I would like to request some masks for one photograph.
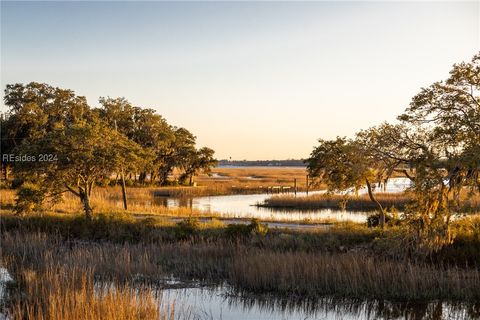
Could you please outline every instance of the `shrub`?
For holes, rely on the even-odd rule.
[[[17,190],[17,196],[15,208],[15,212],[18,214],[26,214],[30,213],[35,210],[39,209],[44,199],[44,194],[41,190],[39,186],[32,183],[25,183]]]
[[[268,232],[268,226],[265,224],[261,224],[258,219],[252,219],[250,224],[229,224],[226,229],[226,234],[231,238],[247,238],[253,235],[258,235],[265,236]]]
[[[195,218],[190,217],[180,222],[176,223],[175,233],[177,237],[177,238],[184,239],[190,238],[198,234],[199,227],[199,223],[197,219]]]
[[[401,221],[398,217],[398,215],[397,211],[395,207],[393,207],[387,211],[385,215],[385,223],[388,225],[393,226],[397,226],[399,225]],[[380,213],[376,213],[372,215],[370,215],[367,219],[367,223],[368,227],[378,227],[380,224]]]
[[[109,186],[111,182],[112,181],[108,178],[104,178],[102,179],[97,182],[97,186],[104,187]]]

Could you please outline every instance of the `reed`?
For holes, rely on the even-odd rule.
[[[174,319],[175,311],[171,303],[163,303],[148,286],[131,284],[124,281],[134,273],[152,272],[152,266],[141,253],[136,253],[132,247],[128,250],[111,246],[93,246],[82,248],[81,244],[73,250],[72,244],[67,245],[60,237],[37,233],[15,234],[6,233],[2,237],[2,262],[15,281],[8,291],[7,315],[13,319],[93,319]]]
[[[361,299],[370,298],[397,300],[416,300],[445,299],[463,301],[477,301],[480,297],[480,273],[477,267],[469,268],[435,264],[425,261],[398,259],[379,256],[368,250],[358,250],[361,238],[355,239],[348,236],[347,230],[343,230],[344,235],[337,231],[337,241],[348,248],[344,250],[333,251],[326,247],[319,246],[326,238],[307,247],[284,247],[275,245],[273,240],[267,236],[259,243],[260,237],[248,242],[227,241],[221,238],[211,238],[200,241],[185,240],[173,242],[153,243],[111,243],[107,241],[87,242],[71,239],[67,241],[58,234],[10,231],[2,233],[2,261],[15,278],[24,271],[33,278],[39,279],[46,278],[31,292],[39,292],[43,298],[46,289],[58,287],[49,283],[52,276],[60,273],[59,284],[72,288],[85,288],[83,301],[87,301],[90,279],[94,278],[101,283],[113,283],[117,287],[126,289],[117,291],[126,297],[133,298],[129,293],[132,288],[145,289],[143,299],[151,295],[148,288],[153,283],[160,283],[171,275],[181,279],[198,279],[212,283],[227,283],[233,285],[236,290],[260,294],[266,293],[293,298],[320,297],[324,296]],[[34,302],[38,297],[21,306],[20,310],[26,310],[28,306],[52,303],[47,301]],[[125,310],[151,310],[135,304],[133,309],[125,305]],[[275,235],[278,241],[289,242],[285,234]],[[113,294],[105,286],[105,293],[100,292],[99,298]],[[354,242],[356,246],[349,246],[348,241]]]
[[[444,299],[476,301],[480,298],[480,271],[476,269],[470,269],[466,270],[458,268],[434,266],[423,263],[404,261],[396,261],[383,258],[375,258],[364,253],[317,254],[293,252],[280,253],[274,252],[256,251],[247,256],[236,258],[230,276],[231,283],[246,290],[260,293],[271,292],[296,296],[333,296],[345,298],[369,298],[403,300],[421,300]]]
[[[313,195],[302,197],[296,197],[292,195],[284,195],[274,196],[268,199],[263,203],[259,204],[259,206],[278,208],[290,208],[311,210],[328,208],[335,209],[342,208],[344,205],[346,210],[357,210],[361,211],[378,210],[378,206],[366,195],[354,196],[347,196],[331,194],[313,194]],[[405,206],[411,199],[411,195],[404,193],[378,193],[376,196],[377,200],[381,203],[384,208],[388,208],[395,207],[396,209],[403,210]]]
[[[126,285],[113,287],[105,285],[103,286],[95,285],[92,273],[82,269],[67,270],[61,267],[47,269],[40,273],[32,270],[24,269],[13,275],[23,292],[11,297],[14,303],[10,306],[8,315],[13,319],[26,319],[39,320],[48,319],[52,320],[79,319],[93,320],[100,319],[112,320],[117,319],[174,319],[173,309],[169,312],[163,312],[159,307],[159,302],[154,299],[154,295],[149,288],[133,287]]]

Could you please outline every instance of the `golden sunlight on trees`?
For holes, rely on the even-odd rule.
[[[100,98],[100,108],[91,108],[84,97],[78,96],[72,91],[33,82],[26,85],[21,84],[7,85],[5,92],[5,104],[10,108],[5,118],[2,118],[2,165],[5,175],[13,168],[19,190],[16,209],[17,213],[26,213],[40,206],[44,200],[59,201],[61,193],[70,192],[81,200],[86,216],[90,217],[92,213],[89,198],[94,186],[121,174],[133,175],[140,184],[145,184],[149,173],[149,183],[167,184],[170,173],[176,168],[183,171],[182,177],[188,177],[191,181],[193,176],[203,170],[207,171],[217,163],[213,157],[214,151],[208,148],[195,149],[196,137],[187,130],[169,125],[164,118],[152,109],[144,109],[131,105],[125,98]]]
[[[427,88],[423,88],[403,114],[398,117],[399,124],[385,124],[358,132],[354,140],[339,138],[331,141],[319,140],[319,145],[312,152],[307,162],[310,175],[323,180],[331,190],[346,190],[352,188],[356,190],[366,185],[374,202],[371,186],[371,182],[380,183],[384,182],[394,174],[402,174],[413,182],[411,189],[415,197],[411,204],[405,210],[403,222],[411,228],[407,243],[426,250],[438,250],[453,240],[450,230],[453,215],[459,211],[459,198],[462,190],[468,190],[471,194],[480,192],[480,54],[473,57],[471,62],[454,65],[449,78],[445,81],[437,82]],[[380,225],[384,227],[385,215],[384,210],[380,205],[381,216]]]

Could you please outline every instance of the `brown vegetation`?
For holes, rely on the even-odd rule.
[[[11,284],[8,292],[9,302],[8,315],[15,319],[63,319],[123,319],[174,319],[174,308],[169,304],[164,304],[154,296],[152,290],[147,286],[131,284],[119,281],[127,275],[134,276],[128,271],[143,272],[148,267],[143,260],[131,261],[129,252],[115,250],[112,246],[91,246],[82,249],[81,246],[74,246],[60,243],[57,238],[38,233],[28,234],[6,234],[2,238],[2,261],[16,282]],[[107,282],[97,282],[98,276],[106,276]]]
[[[296,197],[292,195],[282,195],[274,196],[266,200],[265,203],[259,205],[267,207],[289,208],[302,209],[321,209],[328,208],[335,209],[344,208],[348,210],[357,210],[362,211],[377,210],[378,206],[366,195],[355,196],[351,195],[319,194],[315,194],[305,197]],[[377,193],[376,197],[383,207],[388,208],[394,207],[397,209],[402,210],[411,199],[410,195],[403,193]]]
[[[394,244],[401,239],[402,231],[394,228],[385,232],[352,224],[337,225],[330,230],[316,230],[305,232],[297,232],[285,230],[269,230],[254,233],[252,228],[237,228],[233,230],[221,225],[197,225],[193,222],[175,225],[164,225],[155,221],[140,221],[105,217],[89,221],[83,218],[49,217],[21,218],[9,215],[2,217],[2,259],[15,278],[23,270],[35,269],[43,278],[43,271],[56,266],[62,266],[71,270],[90,270],[96,280],[139,285],[159,284],[168,276],[173,275],[181,279],[199,279],[212,283],[226,282],[232,284],[236,289],[259,293],[272,293],[283,296],[310,297],[331,296],[357,298],[375,298],[401,300],[443,299],[473,301],[480,299],[480,273],[478,267],[480,242],[479,217],[459,220],[455,223],[456,241],[437,254],[426,259],[420,256],[416,258],[396,255]]]
[[[347,210],[356,210],[361,211],[378,210],[377,204],[371,201],[368,195],[362,195],[358,196],[350,195],[345,196],[332,194],[315,194],[305,197],[296,197],[292,195],[277,195],[267,199],[264,203],[258,204],[261,206],[275,208],[288,208],[312,210],[328,208],[335,209],[344,208]],[[394,208],[398,210],[403,210],[408,203],[412,200],[412,195],[408,193],[376,193],[376,198],[383,208],[389,209]],[[469,195],[465,191],[462,196],[460,211],[467,213],[480,212],[480,195]]]

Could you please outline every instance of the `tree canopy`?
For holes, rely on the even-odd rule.
[[[213,157],[214,151],[208,148],[196,149],[196,137],[186,129],[173,127],[153,109],[134,106],[124,98],[99,98],[100,107],[94,109],[88,105],[85,97],[77,96],[73,91],[54,87],[47,84],[33,82],[28,84],[17,84],[7,85],[4,100],[9,109],[8,113],[1,119],[2,133],[2,165],[6,173],[9,168],[13,168],[16,180],[23,186],[18,192],[17,211],[21,213],[31,210],[34,202],[41,202],[47,198],[56,199],[64,192],[69,192],[81,199],[87,218],[93,213],[88,199],[95,185],[123,171],[138,178],[139,183],[145,183],[149,172],[151,183],[166,184],[172,171],[176,168],[183,171],[182,176],[191,178],[201,170],[207,171],[217,163]],[[15,161],[10,155],[29,155],[28,160]]]
[[[403,175],[411,180],[413,184],[412,188],[415,198],[404,214],[405,221],[412,227],[415,243],[435,249],[452,240],[449,230],[450,219],[458,210],[461,191],[480,192],[480,54],[476,54],[470,63],[454,64],[448,80],[437,82],[426,88],[422,88],[418,94],[413,97],[409,107],[398,118],[399,123],[393,124],[385,123],[359,132],[354,139],[338,138],[330,141],[320,140],[307,161],[310,176],[322,179],[333,190],[357,189],[365,185],[369,188],[370,181],[385,182],[394,174]]]

